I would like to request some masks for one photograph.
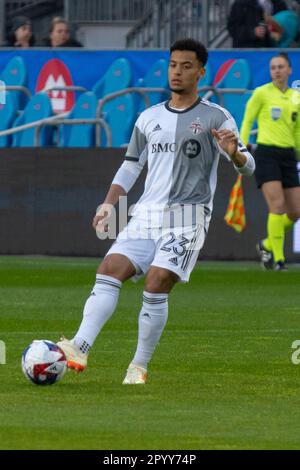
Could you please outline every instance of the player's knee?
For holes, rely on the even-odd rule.
[[[119,263],[116,262],[113,257],[108,256],[104,259],[99,268],[97,272],[100,274],[109,276],[114,277],[117,279],[119,278],[122,268]]]
[[[113,254],[106,256],[98,269],[97,273],[100,274],[109,276],[121,281],[124,282],[135,274],[135,269],[133,265],[129,261],[126,257]]]
[[[157,268],[155,270],[151,270],[148,274],[145,283],[145,291],[152,293],[169,293],[173,286],[177,282],[178,278],[176,274],[166,270]]]

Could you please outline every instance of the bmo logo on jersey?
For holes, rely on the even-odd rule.
[[[201,147],[200,143],[196,140],[194,139],[190,139],[192,140],[188,140],[183,144],[182,149],[183,152],[185,156],[191,159],[195,158],[199,155],[201,151]]]
[[[200,143],[196,140],[195,139],[191,139],[186,141],[185,141],[181,147],[181,149],[184,155],[190,159],[195,158],[199,155],[201,151],[201,147]],[[152,144],[152,153],[173,153],[177,151],[178,149],[178,144],[174,142],[175,143],[156,143]]]
[[[152,145],[152,153],[173,153],[177,150],[178,146],[176,143],[155,143],[153,144]]]

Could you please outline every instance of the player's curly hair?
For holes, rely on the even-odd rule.
[[[184,38],[182,39],[176,40],[174,44],[170,47],[170,54],[174,51],[178,50],[183,51],[192,51],[196,53],[197,58],[204,67],[208,59],[208,52],[206,48],[202,43],[191,38]]]

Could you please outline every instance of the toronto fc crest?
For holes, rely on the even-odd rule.
[[[198,118],[194,121],[193,121],[189,127],[189,128],[194,135],[196,135],[200,134],[204,130],[200,121],[200,118]]]

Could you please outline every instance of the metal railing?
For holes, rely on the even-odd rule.
[[[169,97],[170,91],[163,88],[153,88],[131,87],[105,96],[105,97],[99,100],[95,118],[87,119],[68,119],[69,113],[63,113],[26,124],[0,132],[0,137],[11,135],[30,129],[35,128],[34,141],[34,147],[38,147],[40,140],[40,132],[43,127],[47,126],[74,125],[82,125],[95,124],[95,138],[96,146],[101,146],[101,128],[104,129],[106,136],[106,143],[107,147],[112,146],[112,133],[109,125],[103,117],[103,105],[119,96],[130,93],[135,93],[140,95],[144,98],[145,107],[150,107],[150,100],[146,93],[166,93]],[[84,87],[53,87],[52,90],[67,90],[85,91]]]
[[[150,107],[150,100],[146,93],[164,93],[170,96],[170,90],[163,88],[158,88],[144,87],[146,88],[138,87],[131,87],[124,89],[107,95],[103,98],[99,100],[96,115],[97,120],[103,116],[103,106],[108,102],[120,96],[130,93],[140,94],[143,98],[145,103],[145,108]],[[101,132],[96,135],[96,146],[101,146]]]
[[[170,96],[170,90],[162,88],[153,88],[131,87],[129,88],[112,93],[99,100],[95,118],[87,119],[68,119],[69,113],[64,113],[13,128],[0,132],[0,137],[10,135],[30,129],[35,128],[34,143],[35,147],[39,146],[40,134],[41,129],[46,126],[75,125],[82,125],[95,124],[95,143],[97,147],[101,147],[101,127],[105,131],[107,143],[106,142],[107,147],[112,147],[112,134],[110,126],[104,119],[103,106],[108,102],[118,97],[130,93],[140,94],[144,100],[146,108],[150,106],[150,101],[147,95],[149,93],[164,93],[168,96]],[[254,91],[250,89],[226,88],[216,88],[212,86],[203,86],[198,89],[198,92],[206,92],[203,98],[208,99],[214,95],[217,97],[218,103],[222,107],[224,104],[223,94],[240,94],[251,93]],[[250,135],[255,135],[258,130],[253,130]]]
[[[62,114],[39,120],[0,132],[0,137],[11,135],[34,128],[35,129],[34,138],[34,147],[38,147],[39,145],[40,130],[45,126],[55,126],[57,127],[64,124],[67,125],[81,125],[94,124],[97,131],[100,135],[100,132],[102,126],[106,134],[107,142],[108,146],[111,146],[112,142],[112,136],[111,131],[108,124],[101,118],[89,119],[67,119],[69,113],[62,113]]]
[[[153,4],[153,0],[74,0],[64,0],[65,16],[69,21],[77,23],[84,22],[102,22],[100,21],[111,22],[115,21],[122,22],[129,22],[138,20],[150,10]]]
[[[106,135],[107,144],[107,148],[112,146],[112,135],[111,130],[109,126],[105,120],[101,118],[81,119],[64,119],[59,117],[57,120],[50,122],[42,122],[35,127],[34,144],[35,148],[39,146],[40,138],[40,132],[42,127],[49,126],[53,126],[58,127],[61,125],[88,125],[95,124],[95,140],[101,141],[100,134],[101,136],[101,126],[104,130]],[[57,144],[59,145],[59,141]]]
[[[5,91],[15,91],[20,92],[27,96],[27,98],[30,100],[32,98],[32,94],[30,90],[26,87],[20,86],[6,85],[5,87]]]
[[[214,95],[216,95],[218,102],[219,105],[222,106],[224,105],[224,99],[222,93],[216,88],[212,86],[203,86],[199,88],[198,89],[198,93],[206,92],[203,97],[205,99],[209,100],[210,97]]]
[[[35,127],[41,124],[46,123],[44,124],[50,123],[56,120],[60,117],[64,117],[68,115],[70,113],[64,113],[63,115],[57,116],[53,116],[39,120],[35,121],[5,130],[0,132],[0,137],[3,137],[8,135],[12,135]]]
[[[37,8],[45,5],[49,8],[51,8],[51,4],[55,4],[56,5],[60,3],[63,4],[63,0],[60,2],[57,0],[25,0],[21,1],[15,0],[5,0],[5,6],[6,14],[8,17],[12,17],[18,15],[26,13],[28,11],[33,8]]]
[[[203,86],[198,89],[199,92],[207,92],[203,97],[203,98],[209,100],[213,95],[217,95],[218,103],[220,106],[224,106],[224,100],[223,95],[226,94],[242,94],[251,93],[255,90],[250,89],[240,88],[216,88],[212,86]]]
[[[53,86],[55,87],[50,87],[44,90],[45,92],[58,91],[62,91],[71,92],[69,91],[79,92],[83,93],[88,91],[85,87],[79,86]]]
[[[192,37],[203,42],[208,47],[215,41],[218,36],[226,32],[226,24],[232,0],[180,0],[153,0],[153,7],[129,32],[126,38],[128,47],[169,47],[177,39],[181,37]]]

